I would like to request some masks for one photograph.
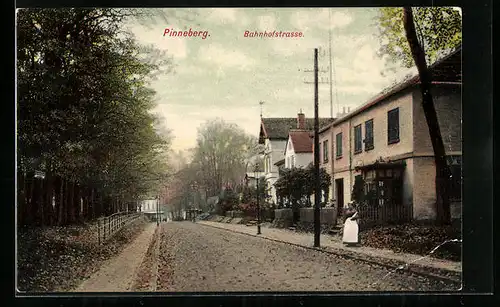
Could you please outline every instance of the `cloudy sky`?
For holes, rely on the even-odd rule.
[[[157,22],[149,24],[130,24],[129,28],[141,43],[154,45],[171,56],[175,67],[175,73],[161,75],[152,85],[156,91],[158,107],[154,110],[162,115],[168,128],[173,131],[173,150],[183,150],[195,146],[197,129],[204,121],[221,116],[225,121],[238,124],[250,134],[258,135],[259,127],[260,101],[264,101],[263,117],[295,117],[301,108],[307,117],[312,117],[314,113],[313,85],[303,81],[313,81],[313,74],[302,70],[312,70],[314,48],[322,48],[326,53],[328,49],[328,28],[332,27],[332,48],[334,73],[333,102],[335,114],[344,107],[354,108],[365,102],[407,71],[403,70],[383,76],[384,61],[375,55],[380,43],[374,22],[377,12],[377,8],[331,8],[330,15],[328,9],[316,8],[216,8],[200,9],[168,9],[167,16],[196,16],[188,19],[177,18],[167,24]],[[304,37],[284,38],[272,38],[244,37],[245,31],[301,31]],[[330,84],[319,84],[319,117],[330,117]],[[205,39],[198,37],[179,37],[163,36],[165,28],[175,30],[209,31]],[[320,58],[320,68],[328,69],[329,62],[327,54]],[[329,72],[323,73],[319,77],[328,78]]]

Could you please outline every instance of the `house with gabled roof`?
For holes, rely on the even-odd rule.
[[[302,168],[306,167],[314,161],[313,154],[313,138],[314,136],[311,131],[294,129],[289,131],[289,137],[286,144],[284,153],[285,159],[285,168],[294,168],[292,167]]]
[[[276,203],[277,201],[274,185],[279,176],[278,167],[275,163],[284,159],[285,148],[286,148],[289,137],[289,131],[295,129],[302,130],[313,131],[314,127],[314,118],[306,118],[304,113],[299,112],[297,118],[261,118],[259,138],[259,143],[265,145],[264,158],[264,171],[268,193],[272,202]],[[319,123],[320,127],[330,123],[334,120],[330,118],[320,118]]]

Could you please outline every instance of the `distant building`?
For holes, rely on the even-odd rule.
[[[148,200],[143,200],[139,203],[140,207],[140,210],[143,212],[156,212],[157,210],[157,205],[158,201],[155,199],[150,199]]]

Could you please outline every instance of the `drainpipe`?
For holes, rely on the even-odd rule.
[[[335,139],[334,126],[332,125],[330,129],[331,141],[330,150],[331,148],[331,155],[330,153],[331,159],[331,180],[332,188],[331,190],[332,192],[330,196],[330,199],[335,199],[336,206],[338,207],[338,202],[336,198],[335,177],[335,166],[336,154],[334,149],[337,145],[333,146],[333,145],[336,140]],[[337,207],[337,211],[338,213],[338,209]]]
[[[349,192],[353,191],[352,190],[353,183],[352,182],[352,119],[349,119],[349,180]],[[352,202],[352,199],[351,200]]]

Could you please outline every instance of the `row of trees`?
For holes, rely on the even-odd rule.
[[[197,142],[191,153],[190,162],[177,154],[177,160],[186,162],[181,167],[175,178],[167,184],[168,196],[164,201],[170,205],[170,210],[177,212],[187,208],[192,204],[210,210],[207,200],[211,197],[218,197],[220,208],[224,211],[238,209],[239,204],[243,202],[248,205],[256,202],[251,196],[252,192],[244,181],[246,172],[254,172],[256,166],[262,171],[262,164],[259,158],[255,158],[262,149],[257,144],[256,138],[248,134],[236,124],[228,123],[219,118],[208,121],[198,128]],[[261,183],[260,188],[262,196],[265,191],[265,184]]]
[[[104,9],[21,9],[17,11],[17,118],[18,132],[17,136],[18,220],[21,225],[62,225],[134,207],[137,200],[159,184],[159,180],[167,170],[165,155],[169,147],[170,135],[166,129],[162,129],[156,117],[150,112],[154,105],[154,92],[149,88],[150,76],[169,64],[165,62],[152,63],[148,58],[148,50],[137,44],[131,35],[122,31],[121,25],[130,17],[135,15],[133,11],[102,8]]]
[[[244,175],[248,170],[250,157],[256,154],[256,146],[257,142],[256,138],[248,134],[241,128],[235,124],[228,123],[218,117],[217,119],[208,121],[198,129],[197,144],[193,151],[193,158],[190,165],[196,174],[198,184],[206,188],[207,192],[210,196],[215,196],[220,194],[224,186],[236,186],[244,181]]]

